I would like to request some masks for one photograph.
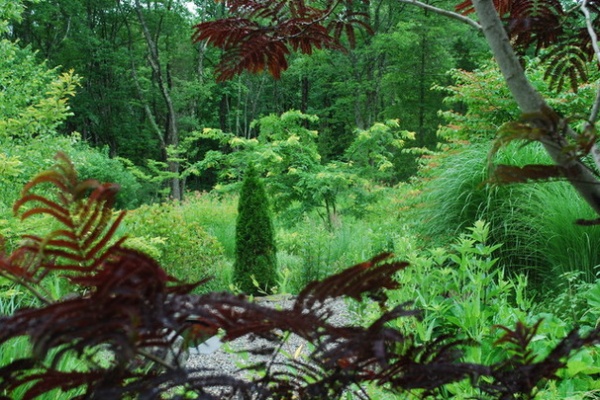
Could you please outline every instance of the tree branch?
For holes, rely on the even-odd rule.
[[[399,2],[414,5],[423,9],[428,10],[441,15],[455,19],[459,21],[467,24],[479,31],[482,29],[480,24],[473,20],[461,14],[451,11],[440,8],[421,2],[417,0],[398,0]]]
[[[583,164],[574,152],[567,150],[568,143],[563,135],[577,135],[546,103],[540,94],[533,87],[527,78],[518,58],[511,45],[506,32],[491,0],[473,0],[472,2],[477,13],[483,32],[503,75],[508,87],[522,112],[528,116],[528,120],[547,133],[542,141],[545,149],[557,165],[562,167],[569,182],[589,205],[600,215],[600,182],[595,174]]]
[[[581,9],[585,17],[586,25],[597,60],[600,62],[600,47],[598,44],[598,38],[593,26],[591,15],[587,6],[589,0],[584,0],[581,4]],[[600,111],[600,85],[597,89],[596,96],[587,122],[584,129],[587,131],[593,131],[596,120]],[[597,168],[600,168],[600,150],[597,144],[595,142],[590,151],[590,153],[594,161]]]
[[[588,0],[584,0],[581,4],[581,9],[585,17],[586,24],[589,36],[591,40],[595,55],[600,63],[600,48],[598,44],[598,38],[595,31],[593,27],[591,16],[588,7],[587,9]],[[589,118],[590,123],[594,123],[597,119],[600,108],[600,86]]]

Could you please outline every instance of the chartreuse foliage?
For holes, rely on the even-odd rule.
[[[21,48],[19,44],[4,39],[0,39],[0,107],[0,231],[6,237],[8,249],[14,249],[19,237],[28,228],[29,220],[20,225],[11,214],[10,207],[18,199],[21,188],[37,173],[50,167],[56,151],[63,151],[80,164],[80,173],[86,177],[95,178],[122,183],[125,187],[117,201],[118,208],[137,206],[142,195],[141,188],[134,177],[117,161],[110,158],[107,152],[94,150],[80,140],[80,135],[74,133],[70,136],[59,135],[57,131],[62,123],[72,115],[69,102],[80,82],[80,78],[71,71],[62,73],[56,68],[49,68],[45,62],[40,62],[34,52],[29,48]],[[0,2],[0,19],[16,20],[24,5],[19,1]]]
[[[36,173],[42,168],[47,168],[51,163],[45,164],[44,157],[35,157],[33,153],[52,146],[48,139],[55,133],[55,128],[71,114],[66,100],[73,95],[79,79],[72,71],[61,74],[55,69],[51,69],[37,60],[35,54],[28,48],[22,49],[17,44],[0,38],[0,88],[0,149],[0,179],[3,184],[0,190],[0,206],[8,207],[17,199],[19,189]],[[7,2],[14,5],[3,5],[0,9],[10,15],[21,9],[21,2]],[[51,159],[60,146],[51,150],[47,158]]]
[[[233,267],[233,284],[245,294],[270,293],[277,284],[277,264],[274,231],[269,202],[263,184],[255,168],[251,164],[246,171],[239,198],[238,213],[236,224],[236,246],[235,261]]]
[[[64,121],[70,114],[67,98],[74,95],[80,78],[71,71],[60,74],[54,69],[50,69],[43,63],[38,62],[34,53],[27,49],[22,49],[12,42],[5,40],[0,40],[0,55],[4,61],[0,69],[0,82],[5,89],[0,97],[0,140],[11,138],[15,140],[23,140],[30,139],[34,136],[41,136],[54,133],[56,127]]]
[[[265,183],[276,211],[283,211],[296,218],[306,212],[314,210],[320,213],[324,221],[329,224],[338,211],[338,195],[350,188],[357,193],[363,191],[367,182],[347,170],[342,163],[333,163],[322,165],[317,146],[317,132],[306,128],[305,124],[317,121],[315,116],[305,115],[298,111],[288,111],[279,116],[271,114],[252,123],[260,131],[257,138],[247,139],[241,138],[215,130],[207,130],[202,134],[208,138],[219,138],[225,147],[221,150],[208,152],[204,160],[196,164],[200,171],[210,168],[218,168],[221,186],[238,177],[247,164],[252,163],[260,174],[265,176]]]
[[[345,158],[359,176],[363,177],[375,182],[392,184],[397,182],[395,176],[398,169],[398,158],[403,151],[408,151],[407,141],[415,141],[415,133],[400,129],[400,124],[399,120],[389,120],[382,123],[376,123],[365,130],[357,130],[355,138],[348,148],[345,153]],[[416,154],[423,153],[423,149],[412,148],[410,151]]]
[[[246,139],[212,129],[199,133],[201,137],[221,140],[223,150],[207,152],[205,159],[189,167],[202,171],[213,168],[219,171],[220,185],[224,185],[239,177],[242,169],[249,163],[253,163],[258,171],[264,176],[268,192],[273,200],[275,210],[284,212],[294,220],[298,220],[303,214],[314,210],[318,212],[327,226],[332,227],[343,212],[359,214],[376,195],[372,182],[387,183],[396,183],[395,174],[400,161],[398,157],[405,147],[406,143],[414,138],[414,134],[401,129],[397,120],[390,120],[383,123],[377,123],[365,130],[357,130],[355,139],[344,156],[344,160],[322,163],[318,148],[318,132],[308,129],[306,125],[317,122],[316,117],[293,110],[279,115],[270,115],[253,122],[253,127],[259,131],[257,138]]]
[[[0,0],[0,34],[5,34],[8,30],[9,25],[9,21],[14,20],[18,20],[23,10],[23,5],[22,1],[18,0]]]
[[[224,261],[223,248],[216,238],[208,233],[198,221],[185,215],[184,206],[177,202],[165,202],[151,205],[144,205],[129,211],[127,220],[122,224],[124,233],[128,238],[124,245],[145,253],[157,260],[169,274],[179,279],[193,282],[212,277],[211,280],[196,290],[204,292],[220,290],[229,287],[230,277],[230,269]]]

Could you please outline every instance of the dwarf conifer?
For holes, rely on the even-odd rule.
[[[274,238],[274,233],[268,200],[263,183],[254,167],[249,165],[246,171],[240,195],[238,206],[238,214],[236,224],[236,246],[235,261],[233,271],[233,282],[241,291],[247,294],[256,294],[262,291],[269,291],[276,283],[277,276],[276,257],[276,250]],[[259,288],[253,282],[253,277],[258,282]]]

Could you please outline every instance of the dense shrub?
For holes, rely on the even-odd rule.
[[[122,209],[131,209],[139,206],[149,199],[146,192],[148,183],[142,184],[132,173],[128,171],[123,163],[119,159],[111,158],[108,153],[108,148],[106,147],[99,149],[92,148],[83,143],[78,143],[73,150],[68,152],[68,154],[76,166],[82,179],[94,179],[104,182],[113,182],[118,184],[122,187],[117,197],[116,207]]]
[[[214,278],[201,288],[205,291],[214,290],[220,291],[228,289],[229,275],[229,270],[223,256],[223,249],[219,242],[212,236],[196,221],[185,218],[179,202],[167,202],[159,204],[144,205],[134,210],[129,211],[127,219],[124,225],[124,233],[130,237],[126,242],[126,246],[140,250],[156,258],[171,275],[191,283],[209,277]]]
[[[398,238],[397,249],[403,248],[404,257],[410,261],[412,266],[397,276],[402,289],[388,291],[388,306],[410,302],[423,311],[421,319],[408,321],[400,319],[390,322],[390,326],[414,335],[418,341],[427,342],[446,335],[458,339],[473,341],[478,346],[467,346],[464,350],[462,361],[470,363],[482,363],[488,365],[498,363],[504,358],[506,349],[498,347],[498,342],[504,331],[500,326],[510,326],[519,320],[532,324],[540,321],[535,338],[529,346],[540,354],[547,354],[567,332],[578,326],[588,329],[594,329],[600,316],[600,284],[581,284],[571,283],[572,287],[543,308],[534,303],[525,276],[511,277],[492,255],[502,246],[490,241],[490,225],[479,220],[445,247],[415,250],[413,237]],[[579,354],[566,362],[567,368],[559,374],[560,380],[539,384],[536,398],[548,399],[571,398],[582,398],[600,388],[595,375],[600,369],[594,366],[600,361],[600,356],[595,348],[585,348]],[[447,385],[444,392],[437,398],[488,398],[468,380]],[[379,308],[375,303],[359,311],[367,324],[379,314]],[[374,388],[372,398],[389,398]]]
[[[273,226],[269,203],[264,186],[253,166],[248,166],[239,197],[238,214],[236,224],[236,255],[233,270],[233,283],[244,293],[250,294],[262,292],[270,292],[277,283],[277,266],[276,251]]]
[[[235,227],[237,216],[238,195],[228,194],[224,195],[214,192],[207,193],[197,192],[187,194],[184,201],[180,203],[183,215],[186,220],[192,220],[199,223],[209,234],[217,238],[219,242],[223,247],[226,258],[233,263],[235,256]]]

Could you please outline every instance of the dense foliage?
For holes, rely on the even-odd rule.
[[[0,396],[15,398],[213,397],[394,399],[398,396],[449,398],[592,398],[598,389],[599,262],[600,162],[595,125],[600,104],[597,67],[593,62],[599,9],[593,0],[568,8],[560,2],[495,1],[501,20],[488,1],[422,3],[418,1],[340,2],[270,1],[262,3],[167,0],[128,1],[38,0],[24,2],[0,0],[0,233],[4,250],[0,263],[0,333]],[[292,309],[272,311],[229,293],[236,259],[235,226],[243,170],[252,163],[263,179],[272,204],[277,271],[265,291],[292,294]],[[267,340],[248,351],[268,355],[266,361],[249,366],[254,378],[244,379],[186,365],[187,350],[215,334],[224,342],[246,335]],[[330,301],[343,297],[353,314],[350,326],[330,326]],[[286,358],[276,357],[288,334],[297,334],[311,342]],[[53,168],[34,178],[37,171],[49,169],[58,150],[65,152]],[[280,78],[241,72],[264,68]],[[490,63],[485,43],[489,44],[501,70]],[[192,45],[190,26],[196,24],[196,40]],[[216,82],[215,74],[232,79]],[[133,209],[125,219],[121,209]],[[506,74],[506,57],[513,61]]]
[[[447,385],[470,377],[472,384],[484,393],[497,398],[532,397],[541,379],[552,379],[572,351],[600,341],[598,327],[583,334],[574,329],[539,361],[529,349],[541,322],[529,327],[518,321],[514,330],[502,326],[505,332],[495,343],[506,350],[495,363],[488,365],[460,361],[463,347],[471,343],[461,332],[449,330],[430,340],[419,341],[414,335],[386,326],[390,322],[417,316],[405,302],[382,314],[365,328],[356,326],[336,327],[329,324],[327,300],[345,296],[361,301],[363,295],[372,295],[385,309],[386,297],[382,289],[396,289],[400,285],[391,278],[409,265],[404,262],[390,261],[391,254],[384,254],[321,281],[311,283],[298,295],[291,310],[272,310],[230,294],[191,295],[190,290],[203,283],[183,284],[167,274],[151,257],[123,247],[124,239],[115,237],[115,233],[124,216],[122,211],[114,220],[111,208],[119,186],[90,180],[80,182],[72,164],[63,154],[59,154],[56,167],[33,178],[14,208],[25,219],[48,214],[59,226],[46,236],[26,235],[24,244],[14,252],[0,259],[1,275],[27,290],[41,301],[40,305],[22,309],[0,319],[5,328],[0,335],[0,344],[5,345],[15,338],[27,336],[33,345],[30,351],[0,368],[0,388],[6,398],[13,398],[16,390],[24,390],[24,398],[34,398],[47,393],[68,393],[70,398],[120,398],[131,395],[141,398],[157,398],[177,390],[188,395],[204,395],[212,398],[341,398],[348,389],[360,398],[367,398],[360,386],[371,383],[397,391],[424,389],[423,394],[439,393]],[[279,330],[296,333],[314,345],[307,360],[285,359],[282,370],[273,367],[280,362],[260,363],[250,368],[263,373],[247,380],[185,368],[179,360],[183,350],[196,340],[221,332],[225,341],[252,333],[271,344],[251,351],[276,353],[282,336],[274,333]],[[66,298],[54,299],[48,296],[48,279],[58,274],[71,283],[75,292]],[[61,363],[68,356],[85,361],[85,367],[79,370],[61,369]],[[167,370],[142,369],[136,360],[157,363]],[[36,188],[50,184],[52,196],[41,196]],[[486,233],[482,226],[472,231],[483,244]],[[488,255],[490,250],[475,247],[473,254]],[[487,283],[475,290],[494,290]],[[480,266],[488,270],[494,264],[489,262]],[[461,245],[471,247],[468,239]],[[465,288],[457,281],[460,290]]]
[[[345,32],[337,41],[349,50],[344,53],[326,49],[314,49],[312,56],[292,52],[289,56],[289,68],[277,81],[264,74],[256,76],[245,73],[227,82],[215,83],[219,52],[204,41],[194,44],[190,39],[192,25],[236,16],[222,5],[207,1],[159,0],[136,2],[46,0],[41,2],[28,2],[20,19],[11,23],[6,37],[36,51],[38,59],[47,59],[49,67],[59,66],[66,71],[72,69],[82,78],[77,96],[69,101],[73,114],[59,130],[63,133],[79,132],[83,140],[97,147],[106,146],[109,155],[130,159],[148,184],[163,185],[178,177],[182,189],[209,190],[215,185],[211,173],[196,175],[185,166],[203,160],[205,152],[214,149],[214,140],[197,139],[191,147],[185,144],[197,132],[211,127],[244,139],[257,136],[258,125],[252,123],[270,114],[279,115],[292,109],[320,117],[314,128],[320,132],[317,142],[319,154],[324,162],[341,159],[359,130],[366,130],[377,122],[399,119],[402,128],[415,133],[416,145],[434,147],[437,140],[435,133],[440,121],[437,113],[444,95],[429,90],[432,84],[446,84],[445,70],[455,67],[472,69],[484,53],[478,35],[457,24],[447,24],[438,16],[403,7],[395,2],[374,4],[347,12],[348,24],[352,25],[352,11],[364,21],[371,20],[375,36],[356,31],[354,49],[347,45]],[[404,155],[406,167],[396,179],[405,179],[414,171],[413,156]],[[332,1],[329,7],[343,13],[343,9]],[[172,170],[169,162],[180,163],[178,171]],[[144,40],[146,29],[152,41]],[[146,54],[154,56],[152,64]],[[332,26],[341,24],[332,19]],[[429,30],[428,25],[439,27]]]
[[[143,205],[129,212],[127,220],[121,226],[123,232],[128,238],[125,246],[148,254],[158,261],[169,273],[179,280],[191,282],[199,281],[211,277],[211,280],[197,289],[205,291],[217,290],[228,286],[230,280],[227,274],[217,276],[216,272],[225,269],[223,258],[223,247],[214,236],[210,235],[196,219],[186,217],[178,204],[165,202],[149,205]]]

